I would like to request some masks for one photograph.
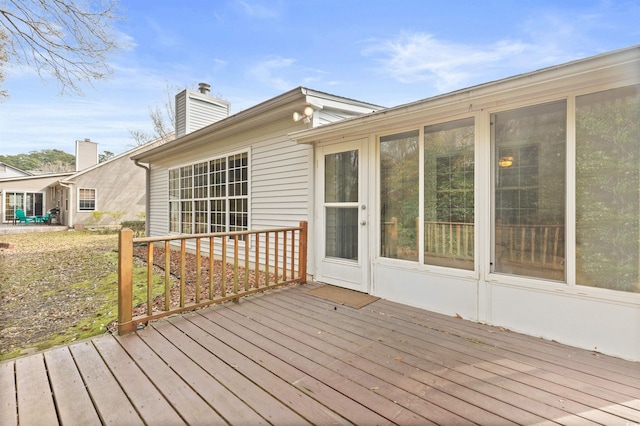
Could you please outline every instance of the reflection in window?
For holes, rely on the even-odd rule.
[[[325,256],[351,260],[358,260],[358,238],[359,228],[358,223],[359,159],[358,150],[353,150],[325,155],[325,176],[324,195],[325,203],[330,204],[325,209]],[[343,203],[338,206],[334,203]]]
[[[380,138],[380,163],[381,237],[381,256],[386,257],[418,261],[418,238],[419,198],[419,131],[411,131]]]
[[[249,187],[248,176],[248,153],[245,152],[169,170],[169,228],[171,232],[195,233],[242,231],[248,229],[248,211],[249,207],[248,198]]]
[[[576,284],[623,291],[640,292],[639,274],[640,244],[640,225],[638,221],[640,213],[640,86],[631,86],[576,97]]]
[[[425,174],[424,195],[425,217],[424,228],[425,264],[429,264],[473,270],[474,224],[474,119],[470,118],[462,120],[424,127],[424,166]]]
[[[565,280],[565,203],[566,113],[566,101],[551,103],[493,114],[491,119],[495,177],[494,190],[494,216],[495,220],[494,251],[495,259],[493,269],[496,272],[557,280]]]

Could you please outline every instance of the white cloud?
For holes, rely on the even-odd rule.
[[[246,15],[253,18],[264,19],[270,19],[278,17],[279,15],[273,1],[269,2],[266,4],[262,4],[255,2],[245,1],[239,0],[235,3],[240,6]]]
[[[531,48],[527,44],[517,41],[502,41],[486,46],[478,46],[461,44],[440,40],[429,34],[415,33],[404,33],[395,39],[383,42],[376,42],[375,46],[367,48],[363,53],[368,56],[380,55],[384,71],[402,83],[428,82],[432,84],[440,91],[447,91],[462,87],[472,80],[477,80],[477,76],[486,74],[485,67],[495,68],[525,54]]]
[[[253,78],[274,88],[283,91],[290,90],[293,86],[290,82],[283,77],[284,72],[290,69],[290,68],[296,61],[291,58],[274,57],[263,62],[257,64],[250,69],[249,73]]]

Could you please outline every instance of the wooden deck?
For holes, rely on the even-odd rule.
[[[5,362],[0,364],[0,425],[97,424],[232,424],[236,425],[423,424],[503,424],[632,425],[640,423],[640,365],[519,334],[380,300],[357,310],[320,299],[305,292],[306,286],[296,286],[218,306],[153,322],[143,330],[121,337],[108,335]]]

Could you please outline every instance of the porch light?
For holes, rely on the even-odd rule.
[[[512,166],[513,162],[513,157],[511,156],[505,156],[501,158],[498,163],[499,166],[505,168]]]
[[[304,109],[302,114],[297,112],[293,112],[293,120],[296,122],[301,120],[301,119],[306,123],[308,124],[315,111],[314,110],[311,106],[306,106]]]

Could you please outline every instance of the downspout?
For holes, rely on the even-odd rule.
[[[73,190],[73,184],[66,184],[59,180],[58,184],[63,187],[68,189],[68,194],[67,198],[69,201],[68,217],[68,221],[67,226],[69,227],[73,227],[73,220],[74,200],[73,193],[72,188]],[[60,206],[61,210],[65,206]]]
[[[134,162],[135,165],[144,169],[145,169],[145,235],[148,236],[150,235],[150,211],[149,213],[150,205],[150,166],[147,166],[140,163],[139,160],[135,159]]]

